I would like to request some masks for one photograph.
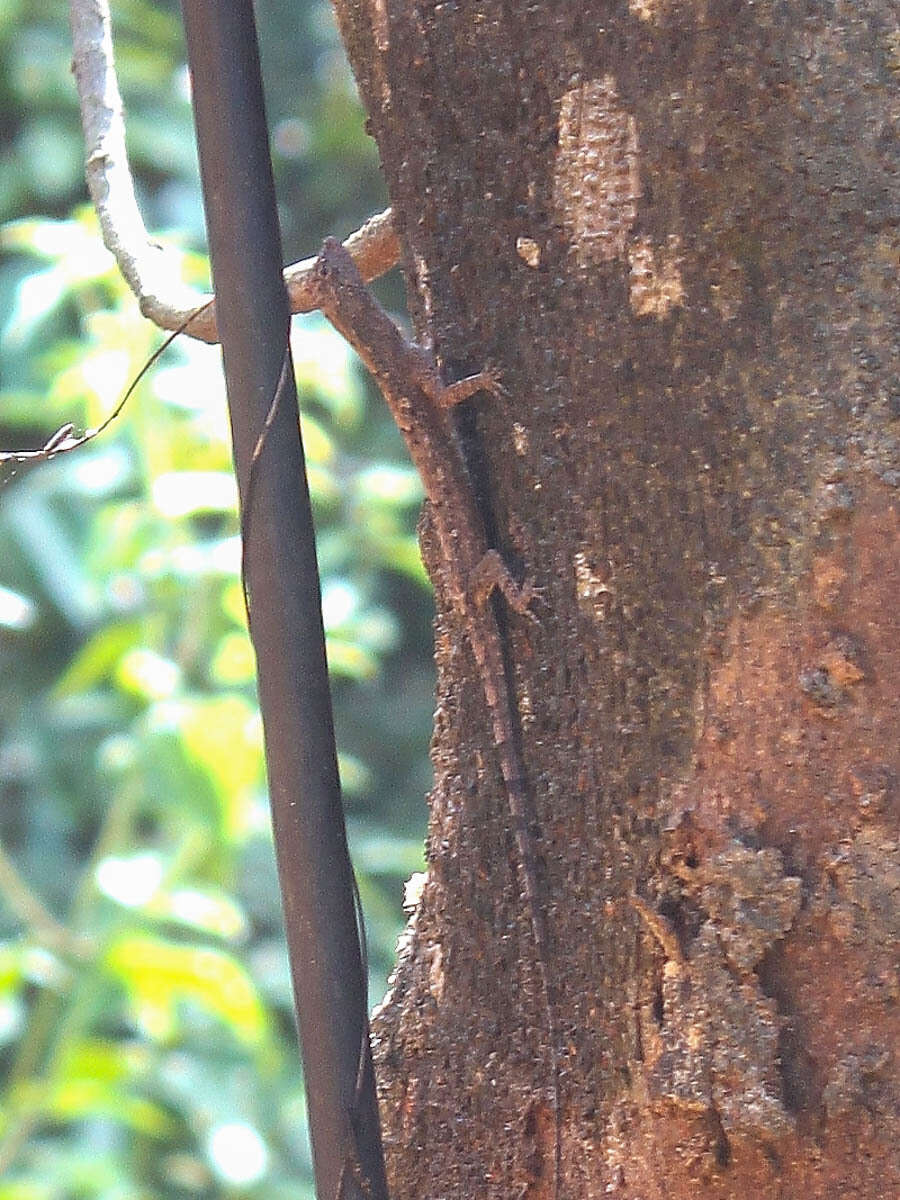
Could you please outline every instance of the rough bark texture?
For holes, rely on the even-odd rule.
[[[510,398],[478,401],[461,426],[491,530],[510,561],[545,588],[536,623],[506,618],[543,874],[562,1044],[563,1197],[881,1197],[900,1194],[898,1091],[898,852],[897,641],[900,370],[897,353],[898,168],[896,127],[900,48],[895,0],[446,0],[335,0],[381,155],[407,260],[414,322],[432,337],[448,379],[496,361]],[[473,662],[441,596],[440,569],[426,534],[425,551],[436,574],[438,690],[428,872],[376,1033],[394,1195],[422,1198],[552,1196],[553,1139],[546,1021],[500,776]]]

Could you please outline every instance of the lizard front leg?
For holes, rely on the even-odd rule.
[[[506,394],[501,382],[498,370],[491,365],[478,372],[450,384],[443,383],[435,373],[431,388],[426,389],[431,398],[443,409],[449,409],[481,391],[486,391],[500,398]]]

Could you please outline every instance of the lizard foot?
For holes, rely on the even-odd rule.
[[[492,365],[487,365],[482,371],[452,383],[444,385],[439,396],[439,401],[442,407],[450,408],[481,391],[486,391],[496,396],[500,397],[506,394],[501,382],[499,370]]]
[[[476,603],[480,606],[484,606],[495,589],[500,591],[511,608],[518,613],[537,620],[532,608],[533,600],[541,594],[542,589],[537,588],[530,578],[519,584],[513,577],[498,551],[492,548],[485,553],[470,576],[469,584]]]

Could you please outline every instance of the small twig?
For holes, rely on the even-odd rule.
[[[162,329],[176,331],[213,344],[218,341],[214,307],[210,296],[198,294],[175,278],[165,251],[150,239],[138,207],[126,150],[123,106],[115,68],[108,0],[70,0],[70,19],[73,41],[73,63],[86,149],[86,179],[106,247],[113,255],[143,314]],[[398,262],[400,254],[399,243],[393,228],[390,208],[366,221],[345,243],[366,282],[381,276]],[[313,259],[305,259],[284,269],[291,313],[313,311],[309,282]]]
[[[171,278],[159,246],[151,242],[138,208],[126,152],[122,103],[114,64],[108,0],[69,0],[73,42],[73,61],[86,147],[86,177],[106,248],[113,254],[144,315],[162,329],[172,331],[141,368],[112,412],[96,427],[76,435],[71,421],[57,429],[40,448],[18,451],[0,451],[0,464],[48,460],[59,454],[77,449],[102,433],[118,417],[141,379],[177,336],[184,334],[211,344],[218,341],[214,296],[195,292]],[[399,243],[393,228],[390,208],[371,218],[344,242],[367,282],[388,272],[399,260]],[[319,307],[311,284],[315,258],[304,259],[283,269],[291,313],[311,312]]]
[[[86,151],[86,177],[90,195],[100,223],[104,243],[112,253],[146,316],[155,321],[157,313],[183,310],[179,323],[198,305],[185,285],[173,281],[162,250],[151,242],[138,207],[126,152],[123,107],[113,60],[110,12],[107,0],[70,0],[70,19],[73,41],[73,69],[78,93]]]
[[[0,843],[0,893],[13,913],[25,924],[35,939],[51,951],[66,956],[82,957],[90,953],[94,948],[90,939],[74,934],[52,915],[44,904],[23,879],[4,847]]]

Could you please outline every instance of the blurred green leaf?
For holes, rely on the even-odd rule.
[[[388,874],[405,878],[425,868],[424,847],[420,839],[407,839],[396,837],[386,837],[383,832],[370,829],[364,831],[354,824],[353,829],[353,841],[355,860],[358,869],[366,874],[379,875]]]
[[[359,502],[363,504],[377,503],[386,504],[394,507],[421,503],[424,497],[421,481],[417,473],[412,467],[386,463],[378,463],[360,472],[356,480],[356,491]]]
[[[2,517],[15,534],[20,548],[49,597],[74,626],[84,626],[98,610],[100,595],[97,583],[87,575],[83,561],[77,552],[71,536],[48,497],[33,487],[21,487],[18,491],[15,505],[6,504],[2,511]]]
[[[56,682],[54,693],[57,698],[73,696],[93,688],[114,676],[117,665],[123,657],[142,641],[143,627],[140,622],[117,622],[104,627],[83,643]]]
[[[349,346],[321,316],[315,315],[295,320],[292,325],[291,345],[298,385],[302,392],[314,395],[317,403],[325,407],[338,425],[346,427],[358,424],[364,410],[363,390],[356,366],[356,356]]]
[[[47,1114],[60,1120],[74,1120],[101,1115],[111,1120],[129,1125],[142,1132],[157,1137],[174,1130],[175,1125],[160,1107],[143,1098],[126,1094],[119,1087],[111,1087],[103,1081],[92,1077],[89,1069],[87,1074],[79,1078],[68,1077],[52,1090],[47,1105]]]
[[[105,950],[104,965],[124,990],[133,1016],[149,1037],[155,1040],[168,1041],[178,1034],[180,1027],[178,1012],[180,1004],[189,1002],[221,1020],[238,1039],[252,1046],[260,1046],[268,1034],[268,1022],[257,991],[245,970],[232,956],[218,950],[169,942],[146,935],[133,934],[116,937]]]
[[[252,650],[246,632],[229,430],[219,348],[178,339],[140,385],[115,423],[89,447],[32,468],[5,468],[0,483],[0,637],[5,658],[0,701],[0,836],[39,900],[99,953],[60,959],[26,936],[0,899],[0,1030],[0,1126],[33,1101],[45,1116],[21,1144],[0,1185],[0,1197],[178,1200],[198,1193],[313,1198],[263,767]],[[295,320],[292,339],[303,406],[302,425],[318,533],[344,792],[351,807],[365,813],[360,880],[369,919],[374,996],[383,985],[400,923],[398,875],[405,873],[419,840],[386,833],[392,822],[423,819],[431,690],[428,671],[400,634],[411,626],[427,654],[429,606],[414,531],[419,489],[399,436],[350,349],[320,316]],[[0,449],[40,446],[62,423],[93,427],[109,414],[162,335],[144,319],[101,242],[81,177],[82,149],[69,58],[66,4],[0,0],[0,73],[5,135],[0,152]],[[346,233],[384,202],[377,167],[326,0],[273,0],[258,11],[287,258],[313,253],[325,232]],[[174,278],[208,291],[209,277],[179,12],[175,3],[119,0],[112,13],[136,188],[147,223]],[[259,1182],[238,1184],[214,1142],[221,1130],[246,1130],[266,1168]]]
[[[0,944],[0,995],[7,994],[18,987],[22,979],[23,973],[23,966],[22,947],[16,944]]]
[[[243,683],[251,683],[255,678],[255,657],[251,641],[245,633],[228,633],[220,640],[210,665],[211,678],[226,688]]]
[[[212,786],[220,807],[224,836],[230,840],[242,838],[249,824],[252,792],[261,783],[263,766],[261,729],[257,709],[241,696],[227,693],[217,696],[177,700],[156,706],[152,720],[157,724],[161,723],[175,731],[189,761],[201,770]]]
[[[246,933],[246,918],[233,899],[220,889],[209,886],[171,886],[166,878],[166,864],[159,854],[141,852],[132,855],[110,856],[98,864],[96,875],[97,886],[105,895],[133,912],[139,912],[155,923],[173,924],[202,932],[221,939],[237,939]]]

